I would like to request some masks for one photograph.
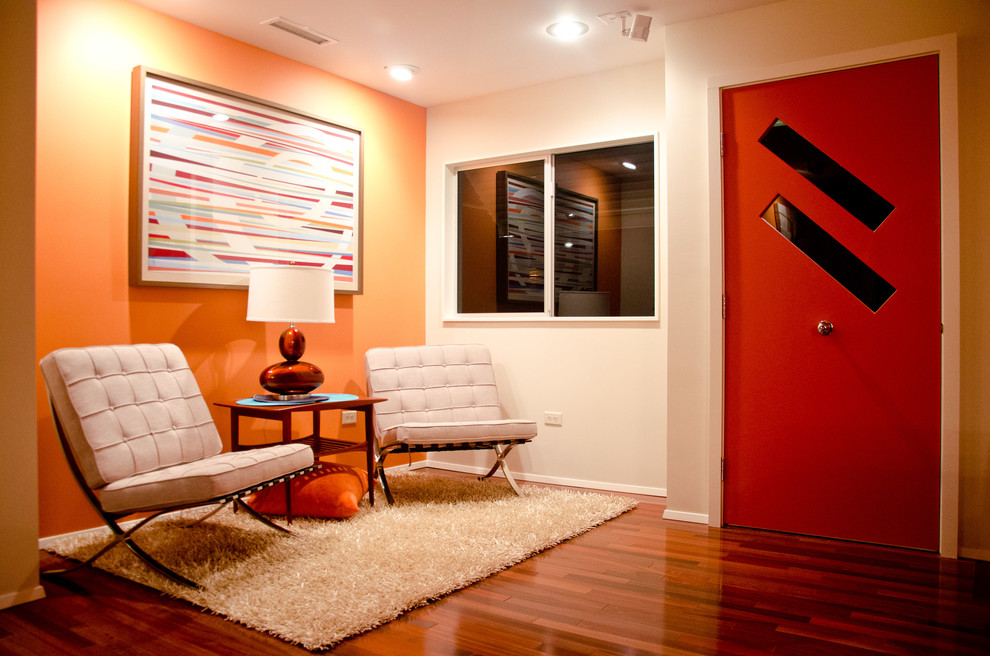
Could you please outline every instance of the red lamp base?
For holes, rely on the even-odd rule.
[[[263,371],[259,378],[262,387],[274,395],[280,397],[307,395],[320,386],[324,381],[323,372],[315,365],[306,362],[294,361],[285,361],[270,366]],[[278,400],[294,400],[282,398]]]
[[[278,400],[298,400],[306,397],[324,382],[324,374],[317,365],[297,360],[303,354],[305,347],[305,339],[301,331],[292,325],[281,334],[279,342],[279,349],[285,361],[271,365],[261,372],[259,379],[262,387],[271,393]]]

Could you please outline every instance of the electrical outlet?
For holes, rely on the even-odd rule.
[[[562,412],[556,412],[546,411],[544,417],[544,421],[545,425],[552,426],[562,426]]]
[[[357,412],[352,410],[343,410],[341,417],[341,424],[346,426],[349,425],[355,425],[357,422]]]

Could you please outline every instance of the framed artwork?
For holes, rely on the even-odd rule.
[[[554,256],[555,294],[564,291],[597,291],[597,225],[598,199],[569,190],[557,187],[554,210]]]
[[[544,189],[543,182],[505,171],[497,171],[496,176],[496,286],[498,311],[543,311],[544,297]]]
[[[132,138],[130,281],[136,285],[246,288],[251,264],[285,264],[333,268],[336,293],[360,293],[362,288],[362,136],[359,130],[335,124],[270,102],[138,66],[134,71]]]

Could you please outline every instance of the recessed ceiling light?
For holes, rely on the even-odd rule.
[[[394,78],[401,81],[408,81],[421,70],[413,65],[403,64],[401,65],[395,65],[386,67],[390,75]]]
[[[546,29],[547,33],[554,37],[562,39],[574,39],[588,32],[589,28],[587,24],[574,20],[564,20],[549,25]]]
[[[636,170],[637,168],[636,164],[635,164],[631,162],[625,161],[621,164],[626,168],[632,170]]]

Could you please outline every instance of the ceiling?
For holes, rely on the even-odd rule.
[[[780,1],[776,0],[136,0],[132,2],[426,107],[500,91],[661,59],[664,53],[664,26]],[[598,16],[624,10],[652,17],[648,42],[636,41],[622,37],[620,22],[605,23]],[[589,32],[575,41],[559,41],[546,34],[546,26],[563,18],[575,18],[589,25]],[[336,40],[335,44],[319,45],[264,23],[279,16]],[[421,71],[406,83],[395,81],[386,72],[387,65],[413,64]]]

